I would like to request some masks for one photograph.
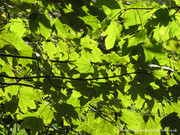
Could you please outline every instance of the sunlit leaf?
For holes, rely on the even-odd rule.
[[[20,38],[16,36],[16,33],[8,32],[4,32],[0,34],[0,41],[2,44],[3,45],[11,45],[15,47],[22,56],[32,56],[32,48],[30,46],[26,45],[26,43]]]
[[[34,109],[36,108],[36,106],[33,100],[34,96],[34,92],[33,92],[32,88],[24,87],[20,89],[19,98],[19,103],[18,103],[20,108],[22,112],[26,113],[27,111],[28,106],[29,108]]]
[[[45,42],[41,43],[43,44],[43,51],[48,54],[48,55],[51,59],[54,58],[55,53],[56,55],[57,50],[56,46],[51,42]]]
[[[84,57],[79,58],[76,62],[77,68],[77,70],[81,73],[93,73],[94,72],[94,68],[93,67],[90,60],[89,60]]]
[[[121,25],[117,24],[116,22],[112,21],[110,25],[108,27],[104,33],[102,33],[102,36],[107,36],[105,40],[105,45],[107,50],[112,49],[114,46],[116,40],[117,34],[118,33],[119,34],[120,33],[122,29]]]
[[[38,109],[37,113],[42,119],[43,117],[44,124],[48,124],[51,123],[51,122],[53,118],[53,112],[50,106],[49,105],[44,103],[43,105],[42,103]]]
[[[18,37],[22,37],[26,30],[27,32],[27,29],[25,27],[26,21],[19,18],[16,19],[12,19],[10,23],[8,25],[7,24],[5,28],[9,28],[10,30],[11,31],[15,33],[16,33],[17,38]]]
[[[123,113],[122,117],[120,119],[126,123],[129,130],[137,129],[141,129],[144,124],[144,121],[141,115],[135,112],[123,109],[122,111]]]
[[[37,17],[40,17],[38,18],[39,20],[39,24],[40,34],[46,38],[44,39],[48,39],[50,37],[51,27],[51,21],[49,17],[50,16],[48,16],[41,14]]]

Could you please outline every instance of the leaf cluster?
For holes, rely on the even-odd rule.
[[[121,134],[159,134],[162,132],[177,134],[180,132],[180,102],[179,98],[180,80],[180,23],[179,4],[178,0],[171,1],[172,7],[170,10],[168,4],[160,5],[157,3],[140,1],[129,4],[116,0],[110,0],[106,1],[102,0],[36,0],[11,0],[7,1],[3,0],[0,3],[0,35],[0,134],[64,134],[91,134],[95,135],[104,134],[110,135]]]

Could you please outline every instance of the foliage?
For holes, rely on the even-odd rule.
[[[145,2],[141,1],[129,4],[123,4],[118,0],[52,0],[0,0],[0,82],[0,134],[26,135],[27,134],[81,134],[105,135],[126,134],[163,134],[178,134],[180,131],[180,102],[179,98],[180,92],[180,15],[178,4],[180,4],[178,0],[171,1],[172,7],[170,10],[168,4],[160,5],[154,2]]]

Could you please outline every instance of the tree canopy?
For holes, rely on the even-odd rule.
[[[172,0],[170,4],[168,2],[162,3],[157,3],[152,0],[146,1],[94,0],[1,0],[0,3],[0,134],[4,135],[9,134],[17,135],[40,134],[61,134],[98,135],[139,134],[146,135],[173,134],[178,135],[180,131],[180,37],[180,4],[179,0]]]

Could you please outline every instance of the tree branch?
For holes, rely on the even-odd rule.
[[[25,59],[29,59],[38,60],[36,61],[41,60],[37,57],[33,57],[25,56],[20,56],[8,54],[0,53],[0,56],[8,57],[19,58]],[[66,60],[64,61],[52,60],[50,59],[51,62],[64,63],[68,63],[73,62],[75,61],[70,61]],[[107,63],[103,63],[91,62],[91,64],[98,65],[99,66],[110,65],[110,63],[105,64]],[[122,65],[113,65],[119,67],[125,66],[121,64]]]
[[[1,85],[5,85],[6,86],[1,86],[0,88],[8,87],[9,86],[13,85],[17,85],[29,87],[35,88],[35,86],[29,84],[19,83],[11,83],[7,82],[9,83],[5,82],[0,82]],[[41,89],[43,88],[39,88],[37,89]]]
[[[5,57],[9,57],[18,58],[27,59],[31,59],[39,61],[41,59],[37,57],[21,56],[14,55],[8,54],[0,53],[0,56]],[[62,61],[54,60],[50,60],[52,62],[56,62],[63,63],[74,62],[72,61],[67,61],[69,60]]]
[[[119,75],[111,76],[107,77],[109,76],[104,77],[90,78],[84,79],[86,78],[73,78],[69,77],[57,76],[47,75],[41,76],[37,76],[23,77],[14,77],[0,74],[0,77],[3,77],[13,79],[22,79],[20,80],[24,79],[28,79],[39,78],[52,78],[67,79],[71,80],[86,81],[95,80],[106,79],[119,77],[132,74],[140,74],[141,73],[146,74],[150,74],[145,71],[139,71],[137,72],[126,73]]]

